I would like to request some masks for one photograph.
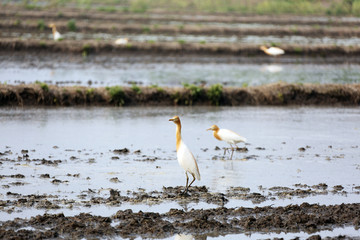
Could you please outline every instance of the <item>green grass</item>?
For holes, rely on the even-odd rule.
[[[215,84],[211,86],[210,87],[207,92],[207,95],[210,101],[213,105],[219,106],[223,88],[221,84]]]
[[[343,16],[347,15],[360,16],[360,0],[270,0],[182,0],[103,0],[56,0],[48,1],[48,4],[44,6],[40,5],[38,0],[24,0],[18,4],[25,8],[33,10],[43,8],[70,6],[75,6],[81,9],[94,9],[99,11],[114,12],[118,10],[123,12],[144,13],[157,10],[161,10],[177,12],[185,12],[196,13],[200,12],[209,13],[226,13],[245,14],[276,15],[284,14],[307,15],[316,15]]]
[[[16,19],[14,22],[14,26],[18,26],[21,25],[21,20],[20,19]]]
[[[145,33],[150,33],[151,29],[149,26],[143,26],[142,30],[144,34]]]
[[[150,88],[156,89],[158,92],[164,92],[164,89],[156,84],[152,84],[151,86],[150,84]]]
[[[130,2],[130,7],[127,9],[131,12],[139,13],[143,13],[147,11],[149,7],[149,2],[151,1],[143,0],[134,0]]]
[[[91,49],[91,46],[88,44],[84,44],[82,50],[82,55],[85,59],[89,54]]]
[[[86,91],[86,95],[89,96],[93,95],[95,90],[94,88],[88,88]]]
[[[204,92],[204,89],[201,87],[197,86],[193,84],[183,83],[184,88],[188,89],[190,92],[190,97],[186,102],[187,105],[192,105],[193,103],[194,102],[198,100]]]
[[[36,84],[39,84],[42,89],[47,92],[49,91],[49,88],[47,84],[39,81],[35,81]]]
[[[39,44],[41,47],[42,48],[46,48],[47,46],[46,42],[42,41],[40,41]]]
[[[106,12],[113,13],[117,11],[115,7],[113,6],[100,6],[102,7],[98,7],[97,10],[100,11]]]
[[[137,94],[141,94],[141,88],[136,84],[132,84],[132,85],[131,89]]]
[[[290,14],[313,15],[360,15],[360,0],[331,0],[327,1],[319,0],[256,0],[252,1],[246,0],[169,0],[166,1],[162,0],[136,0],[134,1],[130,1],[130,11],[144,12],[156,9],[161,9],[173,11],[205,12],[216,13],[234,13],[257,14]]]
[[[43,31],[44,30],[46,26],[44,20],[40,19],[39,21],[38,19],[37,28],[41,31]]]
[[[182,45],[186,43],[186,41],[182,39],[180,39],[179,38],[178,43]]]
[[[76,31],[77,27],[76,26],[76,21],[74,19],[70,19],[67,24],[68,29],[71,31]]]
[[[110,87],[106,87],[106,90],[109,92],[111,100],[115,105],[120,106],[124,105],[125,103],[125,93],[122,87],[120,86],[114,86]]]

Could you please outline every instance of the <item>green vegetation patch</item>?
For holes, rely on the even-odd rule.
[[[192,84],[184,83],[183,85],[185,89],[189,90],[190,94],[190,96],[185,102],[186,105],[192,105],[193,103],[194,102],[198,101],[204,93],[205,92],[203,88],[195,85],[196,84]]]
[[[212,104],[218,106],[219,106],[221,97],[222,97],[223,86],[220,84],[214,84],[208,89],[207,94],[208,97],[211,103]]]
[[[41,31],[43,31],[44,30],[46,26],[44,20],[40,19],[39,21],[38,19],[37,28]]]
[[[136,84],[132,84],[131,90],[132,89],[136,94],[141,94],[141,92],[142,92],[140,87]]]
[[[74,19],[70,19],[67,24],[67,26],[69,30],[74,32],[74,30],[75,32],[77,28],[76,25],[76,21]]]
[[[109,92],[111,100],[115,105],[120,106],[124,105],[125,103],[125,93],[122,87],[120,86],[114,86],[110,87],[106,87],[106,90]]]
[[[37,81],[34,82],[39,85],[40,85],[40,86],[44,91],[48,92],[49,90],[49,88],[47,84],[43,82]]]

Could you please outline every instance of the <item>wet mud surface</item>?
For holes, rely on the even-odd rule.
[[[95,40],[85,40],[81,41],[71,40],[64,40],[60,42],[55,42],[51,40],[46,40],[42,41],[36,40],[23,40],[14,38],[0,40],[0,48],[3,53],[11,55],[14,51],[19,51],[39,55],[51,52],[56,53],[66,53],[90,55],[115,54],[147,54],[164,56],[185,55],[183,56],[200,55],[214,57],[234,56],[245,57],[264,56],[264,54],[259,48],[259,44],[253,45],[253,44],[221,43],[209,43],[205,44],[199,43],[164,42],[160,43],[154,43],[148,42],[142,43],[135,42],[126,46],[116,45],[112,42],[99,42]],[[287,44],[281,46],[286,52],[286,56],[301,57],[316,57],[320,58],[329,57],[354,57],[359,55],[360,47],[354,46],[318,45],[312,45],[302,46]]]
[[[141,237],[146,238],[161,238],[170,237],[178,233],[184,233],[201,237],[241,233],[248,231],[277,232],[294,232],[305,231],[309,233],[313,233],[316,239],[321,238],[314,233],[320,230],[352,225],[358,230],[359,224],[360,204],[346,204],[331,206],[304,203],[300,205],[290,205],[285,207],[237,208],[226,208],[222,207],[205,210],[194,210],[186,211],[174,209],[162,214],[151,212],[134,212],[130,210],[119,211],[109,217],[96,216],[84,213],[71,217],[67,217],[62,214],[46,214],[26,219],[19,219],[3,222],[0,228],[0,237],[6,239],[16,239],[24,237],[35,239],[67,237],[72,238],[90,238],[119,236],[125,238]]]
[[[163,106],[186,105],[214,105],[233,106],[256,105],[309,105],[332,106],[340,105],[347,106],[358,106],[360,103],[360,84],[324,84],[320,85],[316,84],[298,84],[276,83],[265,85],[252,87],[238,88],[233,87],[221,88],[217,93],[213,93],[210,87],[198,87],[198,92],[194,93],[191,89],[185,87],[181,88],[173,88],[141,87],[135,89],[128,87],[120,87],[117,94],[110,95],[111,89],[102,88],[80,87],[61,87],[53,85],[30,84],[28,85],[12,85],[0,84],[0,106],[100,106],[133,106],[140,105],[155,106],[159,105]]]
[[[83,212],[74,216],[66,216],[62,213],[38,215],[24,219],[18,218],[1,222],[0,237],[4,239],[16,239],[24,237],[36,239],[49,238],[83,238],[112,237],[132,238],[136,237],[149,238],[166,238],[180,233],[184,233],[199,237],[227,235],[254,231],[266,233],[277,232],[293,233],[302,232],[316,235],[316,232],[340,227],[351,226],[358,230],[360,223],[360,203],[333,205],[309,204],[291,205],[280,207],[263,207],[247,208],[243,207],[231,208],[223,207],[229,199],[241,199],[258,203],[269,199],[275,201],[284,198],[303,197],[332,194],[360,194],[360,186],[353,187],[354,192],[346,192],[341,185],[329,187],[324,183],[312,186],[304,184],[295,185],[294,188],[282,187],[275,187],[269,188],[267,194],[251,192],[249,188],[237,187],[230,187],[226,193],[211,192],[206,186],[192,187],[187,195],[183,195],[183,187],[165,187],[160,191],[147,192],[143,189],[136,191],[129,191],[124,195],[116,189],[108,189],[108,197],[102,197],[96,196],[105,189],[90,189],[78,196],[82,200],[68,199],[62,199],[55,195],[26,195],[10,192],[5,193],[10,200],[0,200],[0,209],[5,212],[20,211],[30,208],[47,210],[54,210],[69,209],[81,207],[89,208],[101,205],[115,207],[125,203],[149,205],[175,201],[181,204],[204,202],[214,204],[219,207],[207,209],[171,209],[167,212],[163,213],[126,210],[119,210],[111,216],[105,217]],[[25,178],[22,174],[15,175],[2,175],[1,178]],[[54,184],[68,184],[68,183],[55,179],[48,179]],[[43,174],[39,178],[50,178],[50,174]]]
[[[53,9],[39,10],[41,9],[33,10],[25,9],[22,7],[7,5],[6,8],[1,8],[0,15],[6,17],[12,17],[15,15],[20,18],[31,19],[36,19],[41,18],[62,20],[67,19],[90,20],[111,20],[111,21],[115,20],[120,23],[127,23],[128,21],[144,23],[148,23],[150,19],[165,23],[173,22],[182,22],[210,23],[223,22],[228,24],[240,22],[248,23],[269,24],[269,23],[281,25],[297,24],[310,25],[316,25],[351,26],[357,26],[360,22],[359,18],[353,17],[340,17],[318,16],[311,16],[307,17],[288,15],[279,15],[273,16],[261,15],[246,15],[218,13],[214,14],[206,13],[194,16],[194,14],[174,12],[166,12],[162,11],[145,13],[129,13],[123,12],[122,14],[89,10],[84,11],[80,9],[71,8]],[[62,10],[61,14],[59,14],[59,10]]]
[[[340,184],[332,186],[322,183],[314,185],[300,184],[295,184],[291,187],[275,186],[267,188],[260,186],[256,189],[238,186],[229,187],[225,192],[212,191],[207,186],[194,186],[190,188],[188,194],[183,194],[184,186],[164,187],[160,190],[148,191],[142,188],[124,191],[115,188],[99,189],[91,188],[72,194],[77,194],[77,198],[65,197],[64,193],[54,194],[22,194],[17,192],[16,187],[36,183],[36,179],[48,181],[55,187],[75,184],[83,175],[79,173],[74,174],[68,173],[58,178],[51,173],[51,168],[55,168],[61,165],[68,165],[67,161],[42,158],[30,158],[37,151],[24,149],[18,154],[9,149],[0,153],[0,165],[25,166],[42,166],[47,168],[50,172],[27,176],[21,173],[13,174],[0,174],[0,180],[9,182],[0,186],[6,192],[0,202],[0,214],[20,213],[31,209],[45,213],[37,215],[32,214],[26,218],[14,218],[10,220],[0,221],[0,239],[14,239],[29,238],[33,239],[82,238],[138,238],[170,238],[177,234],[185,234],[190,235],[197,239],[243,233],[260,232],[264,234],[279,233],[306,233],[312,239],[322,239],[318,233],[323,231],[346,227],[358,230],[360,226],[360,203],[348,203],[329,205],[306,203],[307,198],[327,195],[332,196],[360,196],[360,186],[353,184],[352,188],[345,187]],[[115,210],[120,206],[129,204],[133,206],[153,206],[175,202],[182,208],[172,208],[164,212],[126,209]],[[150,156],[143,154],[141,150],[132,151],[128,148],[122,148],[111,151],[113,156],[117,156],[116,161],[129,155],[140,154],[142,161],[153,162],[158,161],[157,157]],[[79,209],[90,209],[104,206],[113,210],[111,215],[105,216],[93,214],[88,210],[78,210],[73,214],[64,214],[63,211]],[[271,206],[275,203],[284,199],[304,199],[302,204],[293,204],[282,206]],[[239,200],[252,202],[255,207],[244,207],[240,204],[236,207],[227,207],[227,202]],[[187,206],[196,203],[206,203],[213,207],[195,209]],[[344,235],[332,236],[325,239],[358,239]],[[108,181],[119,184],[123,184],[117,177],[112,177]],[[240,153],[246,153],[250,150],[246,147],[235,150]],[[259,157],[255,155],[249,155],[242,160],[246,161]],[[311,147],[307,146],[297,151],[304,152]],[[264,151],[266,148],[256,147],[256,151]],[[268,206],[256,206],[266,201]],[[77,161],[77,157],[71,156],[70,161]],[[215,151],[220,152],[224,151],[217,146]],[[64,150],[73,154],[75,150]],[[227,156],[224,161],[230,161]],[[65,176],[69,180],[62,180]],[[48,211],[57,211],[49,214]]]

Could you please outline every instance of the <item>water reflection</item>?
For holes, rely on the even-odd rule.
[[[283,71],[283,67],[281,65],[277,65],[274,64],[270,65],[266,65],[261,68],[264,71],[271,73],[277,73]]]
[[[77,85],[88,86],[90,81],[92,87],[120,85],[131,86],[136,78],[136,84],[146,86],[154,85],[163,86],[181,86],[185,83],[209,86],[218,83],[229,86],[253,86],[266,84],[281,81],[292,83],[358,83],[360,76],[360,65],[340,64],[313,65],[311,64],[277,64],[275,58],[274,63],[266,65],[248,64],[221,64],[211,63],[207,64],[197,63],[161,63],[157,64],[147,63],[140,63],[136,64],[128,63],[119,63],[109,67],[95,64],[85,65],[81,63],[74,64],[64,63],[56,67],[52,66],[43,66],[39,62],[39,68],[19,67],[18,62],[8,62],[0,64],[0,80],[9,84],[32,83],[39,81],[62,86],[71,85]]]
[[[181,40],[188,42],[194,42],[196,43],[204,41],[208,43],[234,43],[261,44],[265,42],[280,42],[283,44],[292,44],[315,45],[324,44],[340,46],[354,46],[360,44],[360,38],[357,37],[347,38],[319,37],[298,36],[294,35],[290,36],[275,36],[267,35],[265,36],[249,35],[243,37],[233,36],[215,36],[201,35],[179,34],[175,35],[155,34],[128,34],[129,39],[133,42],[147,42],[151,41],[158,42],[177,42]],[[98,39],[108,41],[113,41],[116,39],[123,37],[123,35],[110,34],[106,33],[90,33],[69,32],[62,34],[65,39],[83,40],[90,39]],[[44,33],[36,34],[30,33],[8,32],[2,32],[0,36],[3,38],[10,38],[33,39],[52,39],[52,34]]]
[[[176,240],[192,240],[195,238],[191,235],[181,234],[176,234],[174,238]]]

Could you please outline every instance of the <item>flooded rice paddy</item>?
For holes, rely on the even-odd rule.
[[[15,85],[22,83],[29,84],[37,81],[64,86],[78,85],[100,87],[98,86],[130,85],[134,84],[146,86],[154,85],[176,87],[185,83],[201,85],[209,85],[220,83],[224,85],[241,87],[246,86],[257,86],[276,82],[299,83],[335,83],[339,84],[358,83],[360,78],[360,65],[347,62],[340,64],[327,64],[296,63],[293,58],[291,63],[286,63],[286,58],[281,61],[274,60],[270,62],[257,64],[253,63],[190,62],[175,62],[171,59],[167,62],[154,63],[150,57],[141,59],[134,57],[130,58],[124,57],[107,58],[105,62],[99,57],[89,60],[73,57],[60,58],[58,62],[50,57],[32,58],[28,62],[17,59],[5,61],[0,61],[0,82]]]
[[[0,155],[1,160],[0,171],[2,176],[0,195],[2,200],[11,202],[17,199],[46,195],[48,202],[33,206],[10,204],[1,208],[0,217],[3,221],[18,217],[27,218],[41,214],[64,213],[66,217],[83,213],[110,217],[119,210],[131,209],[137,211],[165,213],[172,209],[209,209],[223,206],[228,208],[243,207],[287,206],[291,204],[316,203],[328,205],[358,202],[360,191],[358,180],[360,172],[359,155],[360,129],[360,108],[277,107],[186,107],[150,107],[130,107],[122,108],[0,108],[0,132],[2,133]],[[174,115],[181,116],[183,127],[183,138],[197,159],[202,179],[195,182],[191,195],[200,194],[196,201],[183,199],[171,200],[163,192],[179,191],[185,185],[185,174],[176,161],[175,142],[175,125],[167,120]],[[224,156],[225,143],[217,141],[206,129],[215,123],[221,127],[232,129],[248,139],[248,143],[240,145],[231,160],[228,153]],[[228,235],[225,238],[307,237],[309,233],[302,232],[290,234],[285,233]],[[323,236],[336,236],[340,234],[356,236],[358,231],[351,227],[315,232]],[[118,204],[94,204],[93,199],[100,201],[113,198],[118,192],[125,200]]]
[[[7,106],[0,108],[0,238],[93,239],[153,238],[170,239],[267,239],[271,238],[298,239],[340,238],[344,235],[349,238],[359,238],[360,190],[359,177],[360,107],[123,107],[11,108]],[[285,16],[281,18],[242,16],[207,16],[150,14],[146,16],[120,16],[108,13],[97,14],[69,13],[81,26],[76,33],[65,29],[65,21],[46,12],[19,11],[20,15],[2,10],[6,17],[0,37],[5,48],[0,58],[0,83],[14,85],[41,82],[63,86],[145,86],[180,87],[185,83],[209,86],[218,83],[230,87],[258,86],[276,82],[325,84],[332,83],[341,84],[360,83],[360,66],[356,54],[347,56],[360,42],[357,30],[358,18],[299,17]],[[182,136],[198,161],[201,177],[190,189],[188,195],[182,195],[185,183],[185,174],[177,162],[175,147],[175,125],[167,119],[179,114],[183,123]],[[247,144],[240,144],[232,157],[226,149],[227,143],[217,141],[207,129],[213,124],[235,131],[248,139]],[[116,38],[129,37],[130,43],[125,50],[133,44],[143,47],[158,45],[180,46],[169,52],[162,47],[154,52],[128,52],[113,43]],[[36,20],[43,14],[56,23],[66,40],[52,44],[51,29],[38,30]],[[282,58],[270,58],[257,49],[261,45],[290,46]],[[133,26],[123,32],[108,28],[110,21]],[[94,52],[84,50],[88,43],[109,45]],[[207,55],[236,45],[245,47],[220,55]],[[77,43],[80,47],[68,52],[59,53],[64,45]],[[194,51],[208,43],[216,49],[208,52]],[[194,50],[184,54],[180,49],[191,44]],[[255,51],[238,56],[239,52],[247,49],[251,45]],[[323,52],[330,46],[335,47],[331,53]],[[101,52],[109,47],[110,52]]]
[[[356,46],[360,44],[360,38],[354,36],[349,38],[337,37],[314,37],[294,35],[290,36],[274,36],[270,35],[260,36],[253,35],[239,36],[234,35],[232,36],[220,36],[216,35],[212,36],[202,35],[178,34],[174,35],[158,34],[128,34],[125,36],[132,42],[138,42],[142,43],[147,42],[172,42],[195,43],[223,43],[252,44],[265,45],[269,43],[281,44],[307,45],[305,46],[319,45],[350,46]],[[84,40],[95,39],[99,41],[110,41],[112,42],[119,38],[123,38],[125,34],[95,33],[66,32],[62,34],[65,39],[72,40]],[[25,40],[30,39],[47,40],[51,40],[53,37],[51,33],[37,33],[5,32],[7,31],[1,33],[1,38],[16,38]]]

